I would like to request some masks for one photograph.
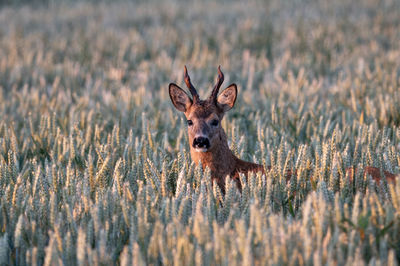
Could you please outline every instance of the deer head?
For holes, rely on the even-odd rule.
[[[184,76],[185,82],[193,98],[190,98],[186,92],[177,85],[172,82],[169,86],[169,92],[171,100],[176,109],[184,113],[187,119],[189,140],[192,149],[197,152],[210,152],[220,143],[226,138],[223,128],[221,126],[221,121],[225,113],[233,107],[235,103],[237,95],[237,88],[236,84],[232,84],[225,89],[222,93],[218,95],[221,86],[224,80],[224,76],[219,66],[218,69],[218,73],[217,82],[212,91],[211,95],[205,100],[201,100],[189,77],[186,66],[184,67]]]

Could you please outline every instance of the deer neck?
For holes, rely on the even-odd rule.
[[[193,147],[190,148],[192,160],[198,165],[201,161],[203,168],[208,167],[210,168],[212,176],[215,178],[225,178],[226,175],[230,175],[235,169],[236,163],[236,158],[232,152],[229,148],[226,135],[223,129],[220,135],[220,141],[213,146],[209,151],[205,152],[200,152],[196,151]]]

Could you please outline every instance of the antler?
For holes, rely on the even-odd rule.
[[[184,67],[184,77],[186,85],[190,91],[191,95],[192,93],[193,101],[194,103],[198,101],[199,101],[199,96],[196,90],[192,84],[189,77],[186,65]]]
[[[218,74],[217,83],[214,87],[212,92],[210,96],[210,100],[212,100],[216,102],[220,87],[222,84],[224,80],[224,76],[221,70],[220,65],[218,68]]]

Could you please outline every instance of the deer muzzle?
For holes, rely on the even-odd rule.
[[[193,141],[193,145],[192,145],[197,151],[204,152],[208,150],[210,146],[210,142],[208,138],[206,137],[195,137]]]

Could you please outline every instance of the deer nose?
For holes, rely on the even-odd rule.
[[[196,148],[203,148],[208,149],[210,147],[210,143],[208,138],[204,137],[196,137],[193,142],[193,147]]]

